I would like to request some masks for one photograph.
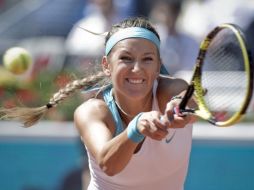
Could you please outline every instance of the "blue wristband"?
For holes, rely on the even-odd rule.
[[[139,119],[142,114],[143,113],[139,113],[138,115],[134,117],[134,118],[129,124],[127,128],[127,134],[129,139],[136,143],[139,143],[146,137],[140,133],[137,128],[138,119]]]

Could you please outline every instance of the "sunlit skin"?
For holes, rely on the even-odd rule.
[[[143,112],[138,122],[137,127],[140,133],[149,138],[159,141],[165,138],[171,128],[181,128],[195,121],[195,118],[191,116],[182,117],[173,113],[173,108],[179,104],[179,100],[170,101],[171,97],[177,95],[187,88],[187,83],[180,79],[159,76],[160,60],[156,46],[151,42],[147,40],[138,38],[124,39],[116,44],[108,56],[103,57],[102,62],[104,73],[111,78],[113,86],[113,95],[116,102],[123,108],[126,113],[133,116],[131,119],[119,111],[122,119],[126,127],[136,114]],[[140,150],[142,143],[135,143],[128,138],[126,130],[114,137],[116,127],[111,112],[104,101],[101,92],[97,97],[85,102],[76,109],[74,116],[74,121],[89,152],[93,155],[101,169],[108,175],[112,176],[122,171],[131,159],[133,154]],[[159,107],[161,111],[151,111],[153,98],[152,93],[153,83],[158,78],[158,86],[156,94],[158,101]],[[171,122],[167,119],[170,117],[174,119]]]
[[[103,66],[107,71],[111,78],[114,87],[113,91],[114,97],[119,104],[124,107],[126,112],[132,115],[136,115],[138,113],[142,111],[147,111],[151,109],[151,105],[152,95],[152,88],[154,81],[158,76],[160,67],[160,61],[157,49],[155,45],[149,41],[144,39],[132,39],[128,39],[118,42],[108,57],[109,58],[103,57]]]

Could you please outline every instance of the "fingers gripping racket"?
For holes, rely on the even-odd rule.
[[[239,27],[232,24],[222,24],[211,31],[201,43],[199,52],[194,69],[192,78],[185,94],[179,106],[181,113],[190,112],[195,114],[201,118],[208,121],[212,124],[218,126],[231,126],[240,120],[245,113],[251,100],[253,88],[253,66],[251,62],[250,52],[248,52],[244,36]],[[194,110],[186,108],[188,102],[193,95],[198,108]]]

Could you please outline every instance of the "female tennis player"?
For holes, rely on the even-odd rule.
[[[159,73],[161,65],[160,54],[160,40],[158,34],[148,20],[141,18],[131,18],[113,26],[106,36],[105,55],[102,59],[102,66],[104,74],[111,80],[110,84],[103,87],[99,90],[95,97],[86,101],[77,108],[74,114],[74,121],[86,148],[88,153],[91,178],[88,188],[90,190],[182,190],[187,172],[192,140],[192,123],[196,121],[196,116],[188,115],[184,117],[177,112],[177,106],[179,102],[179,94],[187,88],[187,83],[180,79],[162,76]],[[31,126],[36,122],[42,113],[55,106],[74,91],[92,85],[98,80],[104,77],[100,73],[96,76],[72,82],[53,96],[47,105],[36,109],[25,109],[18,108],[10,110],[2,110],[3,118],[10,119],[23,119],[25,126]]]
[[[185,179],[186,175],[191,147],[192,135],[192,125],[187,125],[195,121],[195,117],[189,115],[185,117],[178,116],[172,109],[177,106],[179,99],[170,100],[186,89],[187,85],[183,80],[160,76],[159,73],[161,64],[159,51],[160,45],[160,40],[158,34],[152,26],[147,20],[140,18],[128,19],[118,24],[113,26],[111,30],[106,37],[106,42],[105,55],[102,59],[102,64],[104,72],[112,81],[112,85],[107,86],[98,94],[96,98],[87,101],[78,107],[74,115],[75,123],[79,131],[88,153],[91,178],[88,190],[152,190],[156,189],[161,190],[179,190],[183,189]]]

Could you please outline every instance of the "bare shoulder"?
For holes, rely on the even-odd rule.
[[[74,122],[77,129],[80,135],[82,140],[85,144],[88,150],[95,156],[97,155],[103,144],[112,138],[115,131],[115,124],[111,113],[103,99],[98,98],[92,98],[94,99],[90,99],[82,104],[75,110],[74,115]]]
[[[113,123],[114,123],[112,117],[110,110],[108,108],[106,103],[101,99],[93,98],[94,99],[90,99],[82,104],[75,110],[74,115],[74,121],[77,128],[81,134],[88,130],[90,130],[91,127],[98,126],[105,128],[108,128],[111,132],[111,129],[113,134],[114,130],[114,127],[112,127]]]
[[[164,109],[163,105],[164,105],[174,96],[178,95],[182,92],[186,90],[188,86],[188,83],[184,80],[180,78],[176,78],[168,76],[161,75],[158,80],[158,85],[157,96],[158,101],[159,99],[159,103],[162,107],[162,109]]]
[[[187,89],[188,85],[188,83],[184,80],[180,78],[176,78],[168,76],[165,76],[163,75],[159,77],[159,89],[168,95],[172,95],[173,96],[180,93],[181,92]]]
[[[111,113],[103,99],[99,99],[93,98],[94,99],[90,99],[82,104],[75,110],[74,115],[74,119],[75,125],[80,135],[83,142],[86,146],[89,151],[89,152],[96,157],[101,149],[102,145],[104,144],[112,138],[115,131],[115,126],[113,118]]]
[[[107,106],[103,100],[99,99],[92,98],[87,101],[86,101],[83,103],[78,107],[77,108],[74,113],[74,119],[79,119],[79,115],[82,118],[91,118],[95,117],[100,118],[98,117],[103,117],[103,116],[107,111]]]

